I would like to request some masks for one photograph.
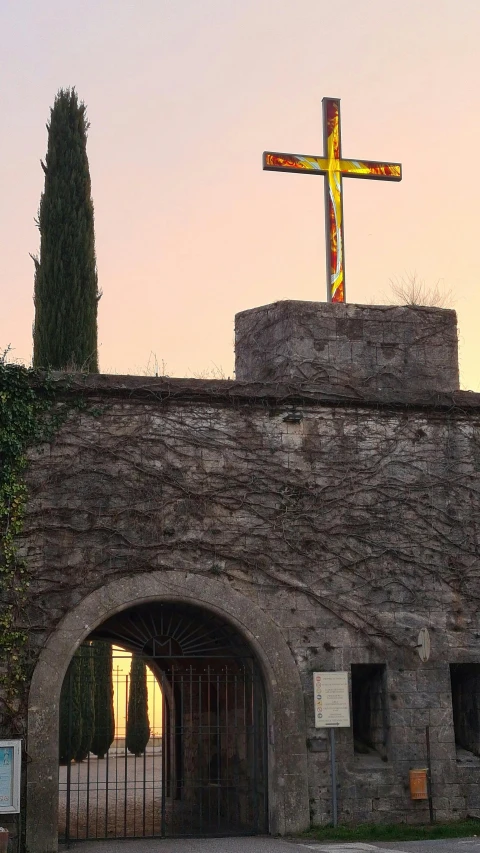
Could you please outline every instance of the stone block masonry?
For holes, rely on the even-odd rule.
[[[436,308],[317,303],[287,300],[238,313],[236,317],[235,341],[236,353],[236,379],[250,381],[308,383],[325,386],[355,387],[363,390],[448,391],[458,390],[459,384],[456,315],[454,311]]]
[[[425,725],[431,726],[434,796],[443,816],[462,817],[475,798],[458,776],[448,664],[480,661],[477,600],[480,564],[478,558],[480,397],[462,392],[417,401],[413,407],[399,396],[395,404],[383,403],[381,393],[360,404],[353,393],[340,404],[337,397],[277,385],[99,376],[58,385],[59,398],[82,392],[100,414],[74,413],[53,442],[32,453],[28,476],[29,496],[23,543],[31,577],[29,605],[19,619],[30,631],[34,654],[82,598],[111,580],[119,582],[138,573],[181,572],[205,578],[214,577],[243,596],[246,610],[255,604],[282,633],[300,675],[305,699],[311,807],[315,822],[330,820],[328,751],[313,726],[312,671],[350,669],[355,663],[385,666],[385,745],[358,754],[350,729],[338,733],[340,820],[425,820],[425,804],[409,801],[408,769],[426,764]],[[432,658],[423,665],[416,649],[418,630],[425,625],[432,635]]]

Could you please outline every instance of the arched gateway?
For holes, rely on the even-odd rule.
[[[156,572],[115,580],[87,596],[64,618],[43,649],[32,680],[29,698],[27,804],[27,847],[31,853],[46,853],[57,849],[58,801],[58,711],[61,686],[73,653],[87,637],[102,637],[144,655],[164,685],[165,721],[161,795],[156,834],[206,834],[231,830],[281,833],[300,831],[308,826],[307,760],[303,695],[298,671],[283,636],[271,620],[252,601],[218,581],[179,572]]]

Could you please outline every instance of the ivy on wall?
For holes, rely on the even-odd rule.
[[[59,426],[65,419],[71,406],[57,405],[50,375],[7,362],[5,352],[0,359],[0,612],[0,718],[3,728],[17,734],[21,733],[20,711],[28,667],[28,632],[17,625],[28,596],[29,579],[26,561],[18,554],[17,537],[22,532],[27,496],[24,474],[27,464],[27,451],[34,446],[51,440]]]
[[[50,430],[50,417],[51,399],[48,393],[41,396],[32,388],[29,378],[30,371],[22,366],[6,363],[5,356],[0,361],[0,528],[1,532],[0,555],[0,593],[2,604],[0,615],[0,684],[3,688],[5,707],[2,712],[10,710],[10,714],[18,709],[18,701],[25,675],[27,634],[16,627],[17,617],[25,602],[29,583],[25,562],[17,556],[16,537],[21,533],[27,495],[23,475],[27,462],[26,454],[29,447],[43,440]]]

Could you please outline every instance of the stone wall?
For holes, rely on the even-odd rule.
[[[236,376],[238,380],[279,382],[314,383],[318,385],[356,387],[368,390],[452,391],[459,388],[457,327],[455,311],[414,306],[373,306],[307,302],[287,300],[238,313],[236,317]]]
[[[426,803],[409,800],[408,771],[426,762],[425,728],[430,725],[434,804],[437,820],[463,817],[477,802],[471,786],[478,783],[478,766],[466,778],[456,760],[449,663],[480,663],[480,626],[477,612],[480,485],[480,396],[465,393],[388,396],[372,393],[360,402],[357,394],[294,389],[281,385],[110,377],[89,377],[71,381],[57,380],[59,400],[84,396],[87,409],[73,412],[52,443],[31,451],[28,475],[29,501],[22,547],[31,578],[28,607],[21,618],[30,636],[32,661],[65,615],[93,590],[136,573],[174,571],[216,579],[262,609],[283,634],[298,668],[304,689],[309,755],[310,810],[315,823],[330,821],[330,775],[326,734],[313,727],[313,671],[350,669],[352,664],[385,664],[388,729],[385,759],[355,754],[352,730],[338,730],[337,741],[340,821],[422,821],[428,819]],[[427,626],[432,638],[432,657],[424,664],[417,653],[418,631]]]

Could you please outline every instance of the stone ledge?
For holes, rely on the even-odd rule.
[[[51,376],[51,386],[60,399],[81,395],[98,400],[115,398],[120,399],[142,399],[149,403],[193,402],[229,405],[259,405],[263,406],[290,405],[314,406],[321,405],[345,407],[404,408],[450,410],[458,413],[480,410],[480,393],[468,391],[456,391],[450,392],[385,390],[381,391],[361,390],[357,388],[326,385],[319,383],[292,381],[277,382],[228,380],[212,380],[107,374],[89,374],[53,372]],[[32,386],[41,387],[46,373],[32,374]]]

